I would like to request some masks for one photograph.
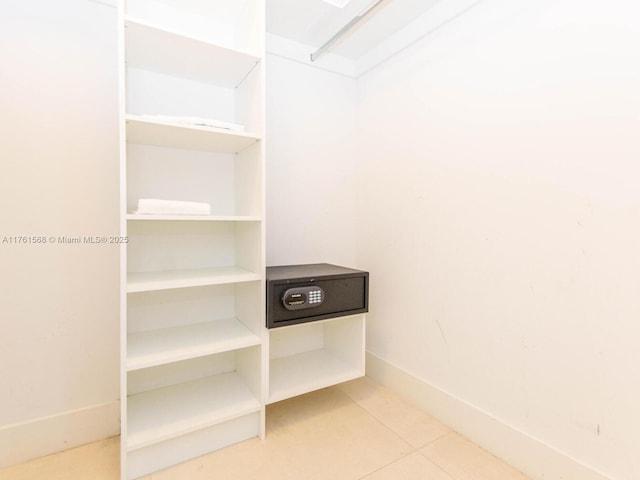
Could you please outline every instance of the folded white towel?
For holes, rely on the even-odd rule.
[[[138,199],[138,207],[134,214],[163,214],[186,215],[211,215],[211,208],[209,204],[205,203],[169,200],[149,199]]]

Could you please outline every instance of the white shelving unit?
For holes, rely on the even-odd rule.
[[[121,332],[122,478],[135,478],[254,436],[264,437],[265,334],[264,321],[264,0],[120,0],[121,104],[121,234],[129,238],[121,251]],[[211,215],[136,215],[137,200],[149,198],[207,203],[211,206]],[[203,123],[192,119],[211,119]]]
[[[269,364],[269,389],[267,403],[273,403],[281,400],[363,376],[365,372],[365,314],[348,316],[272,329],[269,332],[270,359]]]

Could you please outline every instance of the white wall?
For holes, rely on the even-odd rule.
[[[267,58],[267,201],[267,258],[269,265],[323,261],[368,268],[372,278],[369,351],[563,453],[621,480],[640,477],[638,352],[639,192],[637,186],[640,62],[637,2],[562,0],[485,0],[478,7],[364,76],[358,82],[359,143],[354,142],[356,81],[272,54]],[[115,10],[87,0],[8,2],[1,4],[2,160],[0,164],[0,235],[96,235],[116,233],[118,224],[117,99]],[[62,447],[78,440],[79,417],[92,432],[117,429],[118,369],[118,248],[90,245],[0,245],[2,315],[0,342],[0,452],[18,459],[21,447],[48,435]]]
[[[287,42],[276,37],[278,50],[269,43],[266,67],[267,98],[266,111],[267,138],[266,149],[267,156],[266,179],[267,214],[266,233],[267,265],[281,265],[325,262],[351,266],[355,263],[355,165],[353,153],[355,146],[355,79],[341,74],[322,70],[282,56],[278,53]]]
[[[118,193],[116,19],[115,9],[85,0],[41,1],[4,0],[0,9],[1,110],[0,215],[0,372],[0,466],[118,432],[118,247],[113,245],[56,244],[58,236],[118,234]],[[45,237],[47,244],[14,244],[17,235]]]
[[[358,235],[358,265],[371,271],[371,309],[368,326],[368,350],[381,359],[454,396],[472,407],[617,480],[640,479],[639,353],[640,325],[640,187],[640,88],[640,5],[633,0],[607,2],[575,0],[487,0],[358,80],[358,112],[360,129]],[[534,473],[541,479],[547,466],[541,464]]]

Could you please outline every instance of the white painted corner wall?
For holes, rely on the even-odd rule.
[[[638,467],[633,453],[637,430],[624,428],[634,417],[633,405],[638,398],[637,386],[624,381],[633,377],[634,337],[633,272],[639,258],[632,246],[639,233],[633,224],[637,149],[630,136],[638,98],[632,87],[637,79],[637,63],[622,61],[637,31],[618,28],[634,17],[622,9],[602,16],[596,3],[463,1],[437,11],[437,20],[422,17],[352,67],[328,56],[321,65],[305,58],[313,48],[273,37],[268,40],[267,248],[269,265],[329,261],[371,270],[371,310],[368,316],[368,374],[403,393],[441,419],[536,479],[631,480]],[[349,183],[336,185],[331,173],[337,167],[352,175]],[[627,286],[615,280],[614,270],[623,273]],[[622,251],[608,250],[616,237]],[[313,218],[305,215],[309,208],[319,208]],[[609,331],[610,322],[618,323],[618,331]],[[356,136],[344,143],[344,133]],[[636,8],[622,1],[619,7]]]
[[[280,265],[314,263],[330,263],[354,267],[356,256],[356,166],[354,159],[356,154],[355,131],[356,126],[355,85],[352,66],[343,60],[328,55],[320,66],[309,64],[307,54],[312,48],[270,34],[267,39],[266,80],[267,85],[266,108],[266,208],[267,212],[266,225],[267,265]]]
[[[111,235],[118,233],[118,178],[116,13],[114,8],[85,0],[35,1],[5,0],[0,7],[1,112],[0,213],[0,363],[0,467],[119,434],[118,337],[119,323],[118,246],[61,242],[60,238]],[[30,240],[14,239],[22,235]]]
[[[371,374],[396,389],[407,375],[413,380],[404,391],[427,390],[417,400],[472,438],[515,464],[534,479],[597,479],[634,480],[640,477],[639,354],[640,322],[640,248],[640,162],[640,49],[640,3],[628,0],[608,2],[568,0],[484,0],[459,18],[407,48],[358,79],[358,267],[372,271],[368,334]]]

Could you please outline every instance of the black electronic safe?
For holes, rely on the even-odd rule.
[[[267,267],[266,272],[267,298],[267,328],[271,328],[366,312],[368,311],[368,294],[369,272],[328,264],[307,264],[303,265],[279,266]]]

